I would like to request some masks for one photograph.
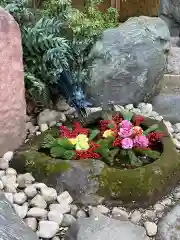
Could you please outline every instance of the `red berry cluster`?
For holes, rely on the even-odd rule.
[[[148,134],[147,137],[149,141],[149,145],[154,145],[158,143],[159,141],[160,143],[161,138],[164,134],[160,132],[152,132]]]
[[[90,148],[87,150],[81,150],[75,151],[76,154],[75,159],[79,160],[80,159],[89,159],[89,158],[93,159],[97,159],[101,157],[98,153],[94,152],[99,146],[100,145],[93,143],[95,142],[91,142],[90,144]]]
[[[74,128],[75,129],[71,130],[64,126],[60,126],[59,129],[60,127],[60,137],[71,138],[76,138],[79,134],[83,134],[88,135],[88,131],[89,133],[88,129],[84,128],[81,127],[80,123],[76,122],[74,122]]]

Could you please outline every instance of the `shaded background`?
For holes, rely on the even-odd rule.
[[[143,15],[152,16],[156,16],[158,15],[158,11],[159,5],[160,0],[116,0],[105,0],[104,2],[99,8],[103,11],[111,6],[111,7],[115,7],[118,9],[120,16],[120,21],[124,21],[128,19],[130,17]],[[73,6],[79,9],[83,10],[83,5],[84,7],[85,0],[72,0],[73,4]]]

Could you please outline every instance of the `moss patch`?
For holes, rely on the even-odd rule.
[[[160,126],[165,133],[165,136],[162,141],[163,147],[163,152],[160,159],[148,165],[139,168],[124,170],[108,166],[104,164],[100,167],[99,160],[98,162],[90,160],[91,162],[89,169],[82,161],[66,161],[58,159],[54,159],[42,153],[38,152],[39,144],[47,134],[51,133],[53,135],[57,134],[56,129],[51,130],[44,133],[23,146],[15,155],[12,165],[18,172],[23,172],[27,171],[32,172],[38,181],[42,181],[45,179],[49,179],[53,176],[58,176],[58,184],[63,180],[66,184],[67,190],[74,193],[77,192],[76,198],[77,201],[80,201],[80,191],[87,196],[90,193],[91,197],[96,195],[104,197],[106,201],[111,202],[115,200],[121,200],[125,203],[131,204],[132,201],[136,201],[137,205],[144,206],[155,203],[156,200],[163,196],[179,182],[180,178],[180,158],[164,124],[160,122]],[[102,112],[97,112],[90,115],[82,125],[86,126],[90,124],[102,117]],[[158,122],[150,119],[146,119],[145,124],[149,126]],[[90,181],[84,181],[86,176]],[[98,183],[94,188],[94,182]],[[77,185],[79,188],[79,193],[77,190]],[[88,193],[84,192],[88,188]],[[62,174],[64,178],[60,178]],[[82,179],[80,176],[82,173]]]

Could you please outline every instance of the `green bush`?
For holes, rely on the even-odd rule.
[[[67,69],[71,71],[74,77],[74,81],[78,84],[82,82],[88,82],[88,69],[89,65],[88,58],[89,51],[99,35],[101,34],[103,30],[110,27],[114,27],[118,25],[117,15],[117,11],[112,8],[108,9],[106,14],[100,12],[96,6],[102,1],[98,0],[88,0],[85,7],[85,11],[83,12],[73,8],[71,4],[71,0],[47,0],[41,1],[19,0],[0,0],[0,4],[13,15],[20,26],[22,37],[24,66],[25,70],[25,85],[28,92],[35,101],[47,106],[50,99],[49,89],[50,90],[52,84],[57,82],[57,76],[63,69]]]

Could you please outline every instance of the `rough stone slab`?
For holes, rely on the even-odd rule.
[[[180,239],[180,206],[178,205],[172,209],[159,223],[158,228],[158,234],[156,240],[176,240]]]
[[[28,227],[26,225],[20,217],[16,214],[15,213],[13,208],[9,202],[5,197],[3,193],[0,193],[0,239],[3,240],[38,240],[37,235]]]
[[[0,155],[1,155],[9,150],[13,150],[19,146],[25,138],[26,132],[25,121],[26,111],[26,107],[24,89],[24,77],[22,55],[22,51],[20,30],[18,25],[10,14],[6,12],[3,8],[0,8],[0,130]]]
[[[101,240],[145,240],[147,236],[146,237],[146,232],[144,228],[140,226],[135,225],[127,221],[120,221],[116,220],[103,216],[99,214],[99,216],[87,218],[82,218],[78,219],[76,223],[72,225],[67,234],[65,237],[65,240],[94,240],[92,239]]]

